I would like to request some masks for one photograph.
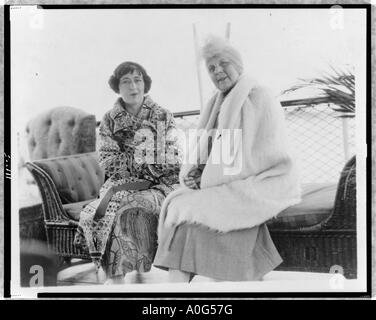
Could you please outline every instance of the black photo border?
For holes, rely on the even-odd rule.
[[[275,9],[329,9],[334,5],[354,9],[366,9],[366,22],[367,26],[366,35],[366,70],[367,74],[366,93],[366,141],[367,145],[366,176],[367,182],[366,209],[367,223],[366,227],[367,257],[367,281],[367,289],[363,292],[256,292],[139,292],[115,292],[111,293],[105,292],[72,292],[66,293],[46,292],[38,294],[38,298],[166,298],[201,298],[205,299],[222,298],[366,298],[371,297],[372,265],[372,212],[371,208],[372,194],[372,171],[371,108],[372,104],[371,37],[371,4],[342,4],[334,1],[332,4],[129,4],[125,5],[109,4],[45,5],[39,5],[44,9],[48,10],[61,9],[186,9],[250,9],[254,8]],[[4,157],[11,154],[11,97],[10,66],[11,58],[10,51],[11,45],[10,36],[11,32],[10,17],[10,5],[4,5],[4,12]],[[11,180],[6,178],[6,167],[4,164],[4,298],[11,298],[11,290],[10,286],[11,272]]]

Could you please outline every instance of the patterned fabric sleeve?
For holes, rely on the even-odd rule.
[[[117,142],[113,139],[112,130],[113,126],[113,122],[107,113],[105,115],[100,125],[99,132],[99,160],[100,166],[104,169],[106,177],[115,177],[118,179],[124,178],[129,175],[128,170],[129,158],[126,153],[121,151],[119,146]]]
[[[162,132],[158,132],[158,137],[162,137],[158,143],[160,144],[164,144],[164,147],[157,148],[158,152],[164,152],[158,156],[161,161],[154,164],[148,164],[149,169],[153,175],[159,177],[159,180],[163,183],[170,185],[178,183],[179,179],[179,173],[182,162],[183,154],[179,137],[174,118],[172,113],[168,112],[166,115],[166,125],[159,128]]]

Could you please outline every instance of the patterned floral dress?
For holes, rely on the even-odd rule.
[[[178,187],[178,177],[182,159],[182,151],[179,144],[173,115],[153,102],[150,96],[145,96],[144,102],[138,114],[135,116],[126,111],[122,98],[117,100],[113,109],[106,113],[101,123],[99,131],[100,138],[99,155],[100,166],[105,170],[106,181],[101,188],[98,198],[85,207],[81,213],[78,230],[75,239],[76,246],[87,247],[95,264],[103,267],[109,277],[120,276],[134,270],[145,272],[150,270],[157,247],[157,230],[158,218],[162,202],[169,193]],[[133,182],[150,182],[149,188],[144,190],[130,190],[125,187]],[[94,216],[98,213],[99,207],[103,208],[103,202],[105,204],[102,215],[94,220]]]

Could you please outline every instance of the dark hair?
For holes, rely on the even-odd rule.
[[[152,81],[150,77],[142,66],[137,63],[129,61],[127,61],[122,63],[115,69],[113,74],[110,78],[108,82],[113,91],[114,91],[119,94],[119,83],[120,79],[123,75],[137,71],[141,73],[142,74],[145,85],[145,92],[143,93],[148,93],[149,89],[150,91]]]

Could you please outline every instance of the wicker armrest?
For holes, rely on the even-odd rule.
[[[63,204],[74,203],[96,198],[104,179],[104,174],[99,165],[96,153],[83,153],[73,155],[44,159],[26,163],[26,167],[31,173],[35,179],[42,197],[42,203],[44,219],[48,245],[49,249],[61,257],[68,258],[77,258],[90,259],[89,253],[83,248],[75,247],[74,242],[75,235],[77,228],[78,222],[73,220],[64,209]]]
[[[322,229],[329,230],[350,230],[355,231],[356,227],[356,158],[354,155],[346,164],[341,173],[338,185],[333,212],[327,221],[323,224]]]
[[[69,220],[70,218],[63,208],[63,204],[74,203],[95,198],[98,196],[99,190],[104,180],[104,174],[99,165],[97,153],[84,153],[54,158],[44,159],[26,163],[26,166],[36,180],[42,196],[45,215],[45,220],[50,221]]]
[[[71,219],[66,215],[66,214],[62,206],[62,203],[59,195],[56,189],[55,185],[49,175],[42,169],[34,163],[29,162],[25,164],[28,170],[30,171],[38,185],[42,198],[42,203],[43,209],[44,219],[46,223],[55,221],[55,222],[63,220],[67,221]]]

